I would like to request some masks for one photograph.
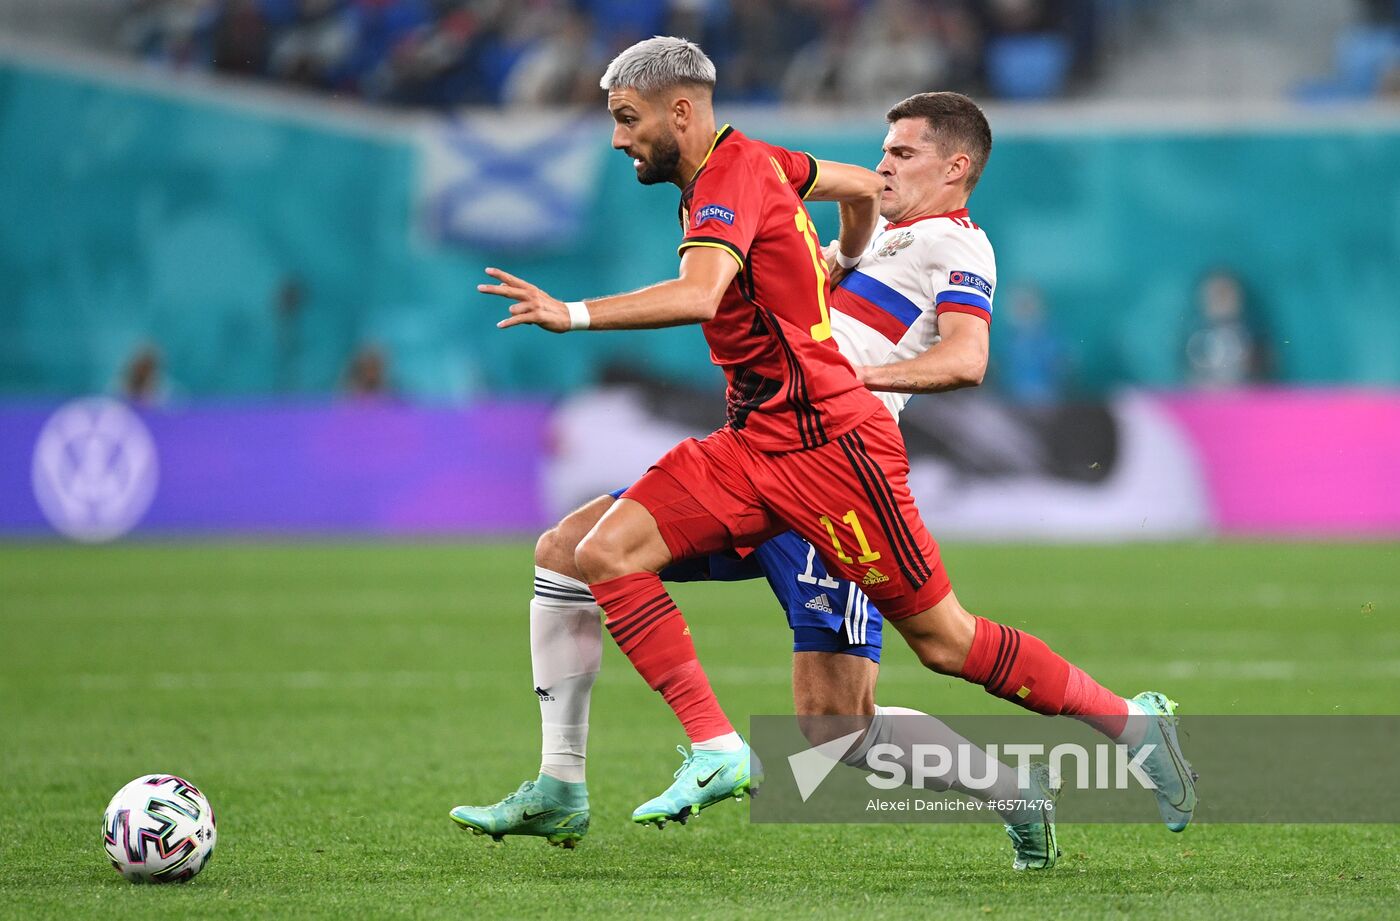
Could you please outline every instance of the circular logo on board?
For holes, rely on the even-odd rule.
[[[143,421],[124,404],[108,398],[96,397],[73,401],[59,408],[46,422],[38,436],[33,455],[32,482],[37,502],[52,526],[67,537],[84,542],[110,541],[130,531],[141,520],[155,495],[158,482],[158,468],[155,444]]]

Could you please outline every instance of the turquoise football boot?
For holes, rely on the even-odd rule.
[[[631,816],[634,823],[651,824],[661,829],[669,820],[684,823],[702,810],[731,797],[741,801],[745,793],[756,794],[763,780],[762,770],[749,745],[745,742],[741,748],[731,752],[693,751],[688,754],[683,746],[677,746],[677,750],[685,759],[674,775],[675,781],[664,793],[638,807]]]
[[[1132,698],[1133,703],[1149,715],[1146,733],[1141,744],[1129,748],[1129,756],[1135,756],[1149,744],[1154,746],[1149,755],[1141,762],[1143,771],[1153,781],[1159,812],[1168,829],[1174,832],[1182,832],[1190,822],[1196,805],[1195,782],[1198,776],[1182,753],[1178,739],[1176,709],[1178,704],[1159,692],[1145,691]],[[1129,719],[1143,719],[1139,714],[1133,714]]]
[[[1039,806],[1034,815],[1017,816],[1027,821],[1006,824],[1006,831],[1013,844],[1015,855],[1013,863],[1013,870],[1047,870],[1054,867],[1061,852],[1058,847],[1054,820],[1054,810],[1059,788],[1052,785],[1048,764],[1033,761],[1029,767],[1029,788],[1021,794],[1024,800],[1036,802]]]
[[[589,810],[586,789],[583,783],[567,783],[543,774],[535,780],[526,782],[498,803],[488,806],[457,806],[451,810],[450,817],[458,826],[477,835],[488,835],[499,843],[507,835],[544,837],[550,845],[573,849],[589,830]]]

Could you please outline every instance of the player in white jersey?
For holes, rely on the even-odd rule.
[[[970,219],[967,207],[948,212],[882,223],[855,269],[843,277],[831,296],[833,334],[843,354],[858,367],[880,367],[916,359],[940,341],[940,330],[959,323],[966,342],[967,373],[946,383],[962,386],[980,384],[980,371],[985,369],[985,350],[977,349],[991,321],[996,275],[994,252],[984,231]],[[922,381],[904,393],[873,388],[896,419],[914,392],[928,392],[928,381]],[[955,313],[974,317],[984,324],[966,324],[947,316]],[[863,375],[864,382],[879,384],[871,370]]]
[[[955,93],[914,96],[892,109],[879,174],[885,181],[880,203],[881,225],[861,254],[827,253],[839,285],[831,292],[831,329],[840,349],[870,389],[877,391],[896,420],[910,394],[976,386],[985,373],[996,276],[993,252],[985,234],[969,219],[965,204],[991,149],[990,129],[976,104]],[[881,618],[856,585],[830,577],[813,547],[791,532],[764,543],[743,560],[723,556],[681,562],[661,574],[669,579],[766,577],[785,608],[794,633],[793,690],[798,718],[840,716],[853,721],[807,720],[803,726],[814,745],[843,734],[851,724],[867,732],[841,760],[860,766],[872,745],[894,742],[911,759],[914,744],[938,741],[954,751],[976,749],[939,721],[918,711],[875,706]],[[536,548],[536,593],[531,605],[531,643],[535,690],[540,699],[543,743],[540,775],[499,803],[485,807],[459,806],[451,811],[457,824],[498,839],[507,834],[537,835],[571,848],[587,831],[589,818],[584,775],[589,695],[601,662],[601,611],[573,562],[575,548],[623,490],[584,505],[542,536]],[[1016,852],[1015,869],[1045,869],[1054,865],[1058,852],[1048,810],[1003,813]],[[1047,778],[1036,772],[1028,789],[1018,788],[1015,773],[1002,765],[991,790],[968,791],[949,776],[949,785],[984,800],[1050,799]],[[968,776],[983,776],[989,766],[979,763]]]

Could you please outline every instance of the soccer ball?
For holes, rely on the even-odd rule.
[[[106,808],[103,825],[103,844],[114,869],[129,881],[159,883],[188,881],[201,871],[212,855],[216,840],[216,828],[213,810],[206,797],[188,781],[172,775],[150,774],[133,780],[118,791]]]

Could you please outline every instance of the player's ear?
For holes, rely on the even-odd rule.
[[[687,96],[680,95],[673,99],[670,106],[669,116],[675,128],[679,131],[684,129],[692,119],[694,115],[694,104]]]
[[[958,153],[949,162],[945,179],[950,184],[964,182],[969,173],[971,162],[970,156],[964,153]]]

